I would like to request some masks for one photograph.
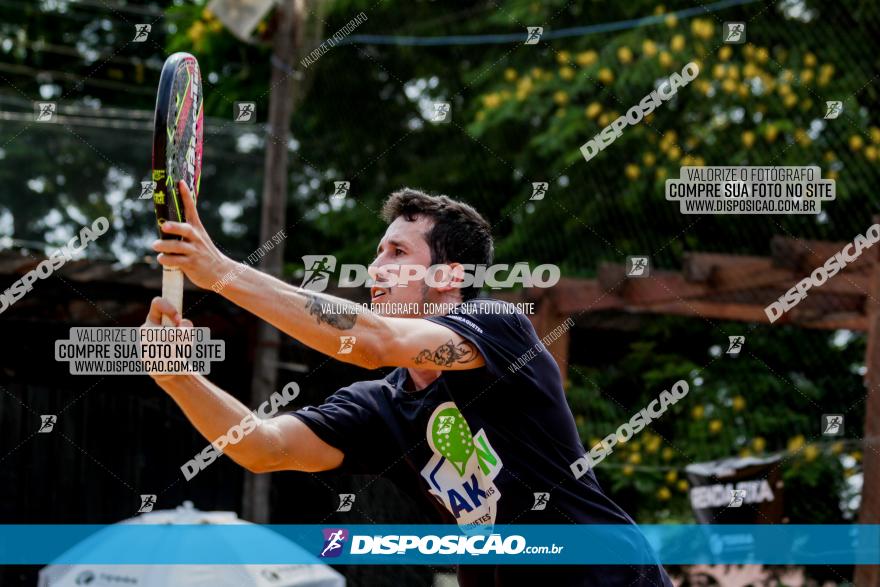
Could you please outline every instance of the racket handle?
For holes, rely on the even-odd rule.
[[[163,267],[162,280],[162,297],[172,303],[178,313],[182,315],[183,287],[184,279],[182,271],[177,268]],[[163,316],[162,321],[163,326],[175,326],[167,316]]]

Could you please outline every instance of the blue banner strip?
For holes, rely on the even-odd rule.
[[[376,564],[439,565],[468,564],[795,564],[804,565],[829,564],[880,564],[880,525],[642,525],[510,525],[463,535],[457,526],[419,525],[353,525],[336,527],[312,525],[168,525],[120,524],[112,525],[0,525],[0,565],[71,564]]]

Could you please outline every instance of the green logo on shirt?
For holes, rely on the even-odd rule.
[[[500,492],[493,482],[503,465],[489,442],[484,430],[479,430],[474,436],[460,411],[453,402],[446,402],[436,407],[428,422],[427,438],[434,455],[422,470],[422,475],[429,485],[429,491],[436,496],[455,517],[460,525],[494,524],[496,512],[495,505],[500,497]]]
[[[460,476],[464,475],[466,465],[469,458],[474,452],[474,442],[469,428],[464,418],[458,408],[453,406],[445,409],[437,414],[433,421],[431,434],[434,446],[436,446],[441,455],[445,457],[455,468]]]

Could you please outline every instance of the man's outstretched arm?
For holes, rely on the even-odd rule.
[[[255,473],[260,473],[281,470],[293,470],[311,472],[330,470],[339,466],[343,459],[343,452],[319,439],[299,418],[283,415],[259,421],[259,425],[237,443],[227,445],[222,451],[240,465]],[[228,433],[230,429],[251,413],[250,409],[234,397],[209,381],[203,375],[153,375],[157,384],[173,398],[189,420],[210,443]],[[159,298],[154,298],[145,327],[160,326],[162,314],[170,316],[175,325],[191,328],[191,323],[181,319],[169,301]]]
[[[473,344],[444,326],[422,319],[397,318],[381,316],[359,305],[340,298],[299,288],[227,258],[215,247],[200,220],[185,185],[180,183],[188,224],[167,222],[162,226],[166,233],[182,236],[183,240],[162,240],[153,245],[160,254],[159,263],[179,267],[194,284],[208,289],[227,275],[236,276],[218,292],[226,298],[308,346],[333,358],[371,369],[386,366],[439,370],[473,369],[484,365],[484,359]],[[341,337],[354,337],[351,353],[339,354]]]

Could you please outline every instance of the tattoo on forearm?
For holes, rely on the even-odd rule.
[[[358,308],[353,304],[345,304],[325,302],[315,295],[304,294],[306,298],[306,302],[305,307],[309,310],[309,314],[315,316],[318,323],[325,323],[330,325],[339,330],[350,330],[355,326],[357,319],[357,314]],[[351,306],[351,311],[348,313],[349,305]],[[343,306],[346,311],[338,311],[343,309]]]
[[[475,360],[479,355],[477,350],[473,344],[468,341],[463,341],[456,345],[452,339],[441,345],[434,350],[426,349],[422,350],[414,359],[415,364],[424,364],[428,362],[445,367],[449,367],[456,363],[465,364]]]

